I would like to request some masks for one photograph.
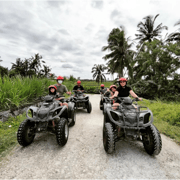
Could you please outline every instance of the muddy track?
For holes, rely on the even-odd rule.
[[[102,138],[102,133],[103,117],[102,113],[99,109],[99,95],[89,95],[92,106],[92,110],[91,114],[87,113],[86,110],[78,110],[77,113],[75,126],[71,127],[68,142],[64,147],[59,147],[56,141],[55,135],[49,133],[37,134],[34,141],[30,146],[24,148],[19,145],[16,146],[10,154],[0,163],[0,179],[74,179],[78,178],[83,179],[132,179],[180,179],[180,146],[164,135],[161,135],[162,139],[162,151],[158,156],[152,157],[147,154],[144,149],[142,143],[135,141],[120,141],[116,143],[116,152],[112,155],[106,154],[103,147]]]

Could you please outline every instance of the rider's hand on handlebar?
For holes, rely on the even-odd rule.
[[[55,100],[59,100],[63,98],[58,98]]]
[[[142,101],[142,98],[136,97],[135,99],[139,100],[137,101]]]
[[[66,93],[69,95],[71,95],[71,91],[70,91]]]

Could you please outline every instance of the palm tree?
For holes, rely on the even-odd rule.
[[[48,77],[47,76],[51,74],[49,73],[51,70],[48,66],[44,65],[43,64],[44,69],[41,69],[38,74],[40,76]]]
[[[180,32],[176,32],[172,33],[168,36],[166,41],[171,42],[173,41],[180,42]],[[174,26],[180,25],[180,20],[176,23],[175,24]],[[179,30],[179,29],[178,28],[178,30]]]
[[[108,45],[102,47],[102,51],[110,50],[111,52],[111,53],[104,56],[103,58],[105,61],[108,60],[107,65],[109,68],[109,73],[110,71],[113,75],[115,72],[119,74],[119,77],[123,77],[123,71],[126,66],[131,75],[132,69],[130,66],[130,62],[132,58],[133,51],[131,50],[130,49],[133,43],[129,44],[128,45],[129,38],[126,39],[125,36],[125,32],[123,27],[119,27],[121,28],[114,28],[111,32],[108,37]]]
[[[105,76],[102,72],[105,72],[103,71],[107,68],[102,64],[98,65],[100,64],[96,65],[98,64],[94,64],[94,68],[93,66],[91,73],[95,73],[93,75],[93,79],[96,78],[96,83],[97,81],[99,86],[99,82],[101,82],[106,81],[106,77]]]
[[[41,61],[40,61],[42,58],[41,54],[40,56],[39,53],[38,53],[34,55],[36,56],[31,58],[30,69],[33,69],[35,72],[36,75],[39,69],[40,66],[41,68]],[[43,63],[45,62],[43,61],[42,61]]]
[[[16,63],[11,63],[12,65],[11,69],[13,70],[14,69],[15,70],[17,74],[22,74],[20,75],[24,74],[23,61],[19,58],[17,58],[16,61]]]
[[[142,22],[141,22],[136,26],[140,29],[136,30],[140,32],[140,34],[134,34],[137,36],[136,40],[139,40],[139,44],[141,45],[145,42],[148,41],[150,42],[154,40],[155,39],[157,39],[157,37],[161,37],[160,33],[161,33],[163,29],[169,30],[167,26],[162,26],[162,23],[160,24],[156,27],[155,26],[155,22],[156,18],[160,15],[158,13],[154,18],[153,20],[153,16],[150,15],[143,18],[146,21]]]

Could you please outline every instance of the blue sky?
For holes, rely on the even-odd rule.
[[[173,26],[180,18],[179,12],[180,0],[103,0],[94,1],[92,0],[54,1],[35,0],[25,1],[4,1],[0,0],[0,55],[2,60],[1,65],[10,69],[16,58],[20,58],[23,60],[32,56],[36,53],[40,54],[46,62],[46,64],[52,68],[52,72],[58,75],[66,76],[73,75],[77,77],[92,79],[92,75],[91,70],[94,64],[103,64],[107,63],[101,58],[106,54],[110,52],[101,52],[102,47],[107,45],[107,39],[108,35],[112,29],[124,25],[126,32],[126,36],[131,38],[133,40],[137,31],[137,25],[145,16],[150,15],[154,16],[160,14],[156,20],[156,25],[161,23],[169,27],[168,31],[164,30],[162,38],[164,37],[166,33],[170,33],[178,29],[178,26]],[[111,78],[109,75],[107,78]]]

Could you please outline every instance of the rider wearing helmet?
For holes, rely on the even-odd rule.
[[[127,79],[123,77],[122,76],[119,80],[119,87],[117,89],[118,93],[118,97],[128,97],[130,95],[134,98],[138,98],[139,100],[143,100],[137,96],[133,91],[131,88],[132,87],[127,86]]]
[[[49,94],[50,96],[54,96],[56,99],[54,100],[59,100],[63,98],[56,98],[58,97],[57,93],[57,89],[56,86],[52,85],[51,84],[48,88],[49,90]],[[62,103],[58,103],[61,105],[62,105]]]
[[[48,87],[49,91],[49,95],[56,95],[57,87],[53,85],[51,85]]]
[[[77,82],[77,85],[74,86],[73,90],[78,91],[84,92],[84,89],[82,85],[81,86],[81,81],[79,79]]]
[[[133,91],[131,88],[132,87],[127,86],[127,79],[123,77],[122,76],[119,80],[119,86],[116,90],[116,91],[113,96],[109,97],[112,99],[115,97],[128,97],[130,95],[135,98],[138,98],[139,100],[143,100],[137,96]],[[118,101],[113,105],[115,106],[119,106],[119,101]]]
[[[57,84],[53,85],[56,86],[57,90],[57,93],[59,93],[59,96],[63,96],[64,93],[67,93],[69,96],[71,93],[70,91],[69,93],[65,85],[62,85],[64,78],[62,76],[58,76],[57,79]]]
[[[64,78],[62,76],[58,76],[57,79],[57,84],[53,85],[57,88],[57,93],[60,97],[55,100],[60,100],[63,98],[61,98],[65,92],[66,93],[69,95],[72,93],[68,91],[65,85],[62,85]],[[64,105],[66,105],[68,108],[68,104],[65,102],[59,104]]]
[[[101,93],[99,94],[104,94],[107,90],[108,89],[104,87],[104,84],[101,84],[101,88],[99,92]]]
[[[110,99],[113,99],[111,97],[114,96],[115,93],[117,89],[117,86],[115,85],[111,85],[109,89],[111,92],[111,96]],[[113,105],[115,102],[115,100],[113,100]]]

